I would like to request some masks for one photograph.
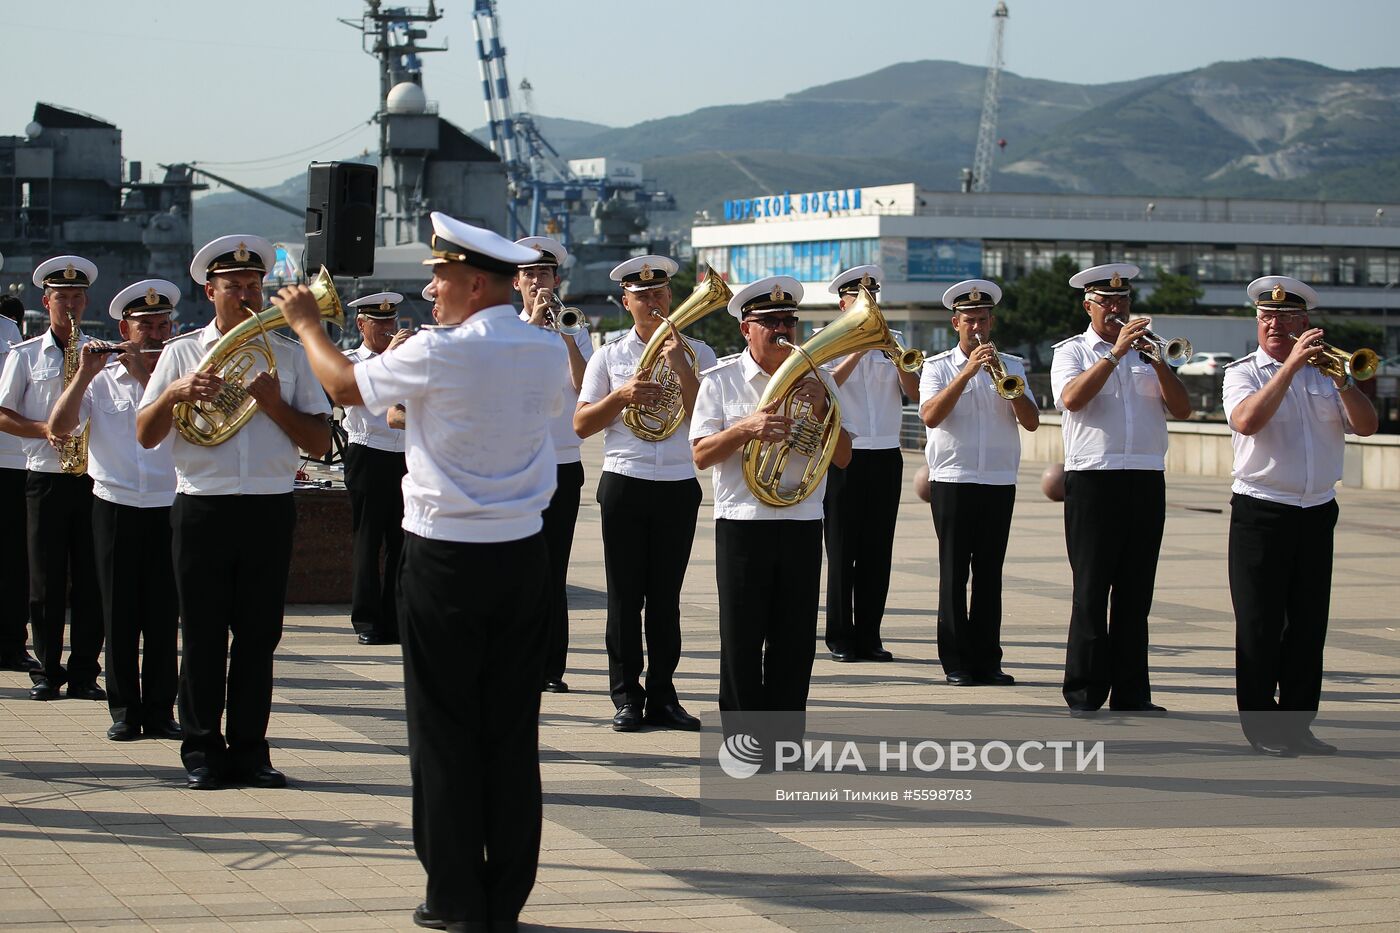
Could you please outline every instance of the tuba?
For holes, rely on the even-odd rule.
[[[988,373],[999,396],[1009,401],[1021,397],[1025,390],[1025,381],[1019,376],[1009,375],[999,355],[994,355],[993,361],[983,367]],[[990,344],[977,333],[976,338],[979,345]]]
[[[257,404],[244,387],[260,356],[268,373],[277,374],[276,359],[267,337],[268,331],[285,326],[287,322],[280,309],[275,307],[252,314],[221,337],[199,362],[196,370],[218,374],[225,382],[213,401],[177,402],[173,407],[174,426],[187,441],[198,446],[210,447],[222,444],[237,433],[257,412]],[[344,327],[344,311],[330,272],[324,266],[308,287],[316,298],[322,320]]]
[[[873,296],[864,286],[851,308],[801,346],[779,340],[793,351],[774,373],[760,400],[760,409],[780,399],[779,413],[794,420],[790,435],[777,441],[749,440],[742,450],[742,469],[747,486],[758,500],[774,508],[794,505],[808,497],[820,484],[835,452],[840,430],[840,406],[834,394],[827,388],[829,406],[824,418],[816,419],[811,404],[794,399],[799,385],[827,362],[852,353],[879,349],[905,372],[917,372],[923,365],[923,355],[919,350],[902,348],[895,340]],[[802,467],[796,478],[785,477],[789,464]]]
[[[719,276],[711,273],[696,285],[690,296],[668,317],[653,309],[652,313],[661,318],[663,322],[648,341],[637,364],[635,378],[660,383],[663,388],[663,399],[658,406],[640,406],[631,403],[624,409],[623,422],[639,439],[658,443],[674,434],[686,416],[678,378],[662,355],[662,347],[671,332],[679,333],[686,327],[715,310],[726,307],[732,295],[731,290]],[[695,353],[682,337],[682,345],[690,365],[695,366]]]
[[[62,441],[57,448],[61,473],[73,475],[84,475],[87,471],[90,422],[84,424],[80,432]],[[69,313],[70,336],[63,349],[63,366],[62,381],[65,389],[76,376],[81,364],[81,334],[75,317]]]
[[[1350,375],[1355,381],[1367,381],[1375,376],[1379,366],[1379,357],[1376,351],[1365,348],[1349,353],[1327,343],[1319,341],[1314,345],[1319,345],[1326,349],[1310,362],[1325,375],[1335,379],[1341,379]],[[1289,338],[1295,342],[1300,338],[1290,333]]]

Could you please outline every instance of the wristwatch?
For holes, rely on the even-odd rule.
[[[1111,349],[1101,355],[1100,359],[1109,362],[1112,367],[1116,367],[1120,361],[1120,358],[1114,354]]]
[[[1355,378],[1348,372],[1343,383],[1338,389],[1339,393],[1347,391],[1355,388],[1357,384]]]

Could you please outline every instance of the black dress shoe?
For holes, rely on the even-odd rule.
[[[222,785],[213,770],[208,767],[197,767],[188,772],[187,777],[186,788],[193,790],[211,790],[220,789]]]
[[[1331,755],[1336,754],[1338,750],[1336,746],[1318,739],[1310,730],[1305,730],[1302,735],[1292,740],[1288,744],[1296,753],[1311,755]]]
[[[287,786],[287,780],[284,774],[269,764],[239,773],[238,781],[248,786],[267,789],[283,788]]]
[[[47,681],[40,681],[35,683],[29,692],[29,696],[31,700],[46,701],[57,700],[60,696],[59,686]]]
[[[865,648],[859,652],[860,659],[877,662],[886,662],[891,661],[895,658],[892,653],[880,647]]]
[[[842,649],[833,649],[830,653],[831,659],[836,662],[847,663],[855,662],[860,660],[855,652]]]
[[[1169,713],[1165,707],[1148,702],[1136,705],[1128,706],[1110,706],[1110,711],[1118,713],[1132,713],[1140,715],[1153,716],[1165,716]]]
[[[542,689],[545,692],[558,693],[569,693],[570,689],[567,683],[561,680],[547,680]]]
[[[1010,686],[1015,684],[1015,678],[1011,675],[1005,673],[1002,671],[998,670],[982,678],[987,685],[1000,686]]]
[[[954,671],[946,675],[945,679],[947,684],[960,687],[977,685],[981,682],[974,675],[969,672],[963,671]]]
[[[444,930],[448,924],[431,912],[425,903],[421,903],[413,910],[413,921],[416,926],[429,929]]]
[[[366,632],[357,635],[357,640],[360,645],[370,646],[387,644],[388,641],[376,633]]]
[[[685,731],[701,731],[701,721],[684,710],[680,704],[674,703],[659,706],[649,705],[647,709],[644,721],[649,724]]]
[[[635,732],[641,728],[643,720],[641,705],[634,703],[627,703],[619,708],[612,719],[612,727],[614,731],[623,732]]]
[[[1072,718],[1095,718],[1099,716],[1100,712],[1100,708],[1078,707],[1072,706],[1068,709]]]
[[[109,740],[123,742],[137,740],[141,734],[141,729],[133,723],[122,721],[116,721],[107,729],[106,736]]]
[[[42,664],[25,649],[21,649],[18,653],[0,654],[0,669],[19,672],[28,672],[42,669]]]
[[[107,694],[105,690],[94,683],[69,683],[66,689],[66,696],[71,699],[99,701],[107,699]]]
[[[154,723],[147,723],[142,730],[147,737],[178,740],[184,738],[183,730],[180,724],[172,718]]]
[[[1287,758],[1297,757],[1299,752],[1277,740],[1260,740],[1250,739],[1249,744],[1256,753],[1272,757]]]

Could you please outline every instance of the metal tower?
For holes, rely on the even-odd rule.
[[[971,192],[989,192],[993,157],[996,146],[996,131],[999,97],[999,83],[1004,61],[1003,50],[1005,28],[1009,13],[1005,0],[999,0],[993,15],[994,25],[989,55],[981,118],[979,126],[971,179]]]

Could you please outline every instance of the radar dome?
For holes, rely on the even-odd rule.
[[[424,113],[427,108],[426,96],[421,86],[412,82],[402,82],[391,89],[388,94],[386,102],[388,112],[400,114],[417,114]]]
[[[43,132],[43,126],[36,121],[29,123],[25,129],[25,133],[28,138],[33,139],[37,138]]]

